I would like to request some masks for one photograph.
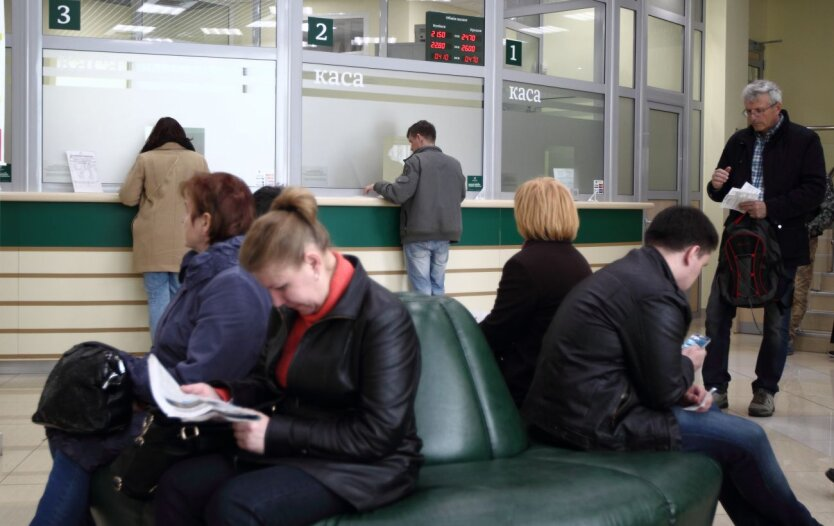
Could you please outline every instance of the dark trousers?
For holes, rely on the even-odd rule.
[[[779,286],[781,292],[778,301],[770,302],[764,309],[763,332],[756,365],[756,379],[753,383],[753,389],[762,388],[774,394],[779,390],[778,385],[783,372],[787,356],[789,341],[790,306],[793,295],[796,267],[786,267]],[[716,387],[720,392],[726,392],[731,376],[728,371],[731,326],[736,313],[736,307],[725,302],[721,297],[718,284],[718,275],[713,280],[706,310],[706,335],[711,338],[703,368],[704,385],[708,388]]]
[[[223,455],[213,454],[179,462],[165,473],[160,482],[155,501],[155,524],[178,525],[269,525],[282,526],[311,524],[328,517],[353,511],[352,506],[305,472],[297,468],[279,465],[259,467],[247,470],[236,469],[231,459]]]

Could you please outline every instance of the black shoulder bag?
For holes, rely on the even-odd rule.
[[[70,433],[79,434],[107,433],[123,429],[130,423],[132,415],[132,385],[125,365],[122,351],[103,343],[91,341],[78,344],[64,353],[48,376],[36,410],[32,417],[34,423]]]
[[[156,408],[147,413],[139,436],[134,439],[133,443],[123,450],[109,468],[112,475],[115,489],[132,498],[145,500],[153,497],[159,480],[164,472],[177,462],[191,457],[220,451],[234,447],[235,442],[231,425],[224,422],[185,422],[167,417]]]

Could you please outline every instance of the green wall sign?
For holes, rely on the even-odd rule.
[[[308,44],[312,45],[329,47],[333,47],[333,28],[334,30],[333,20],[324,18],[308,17],[307,23],[308,21],[307,40]]]
[[[71,30],[80,31],[81,14],[80,11],[80,0],[49,0],[49,12],[48,23],[50,29],[67,30]]]
[[[522,41],[507,39],[505,41],[505,64],[515,66],[522,66]]]
[[[481,191],[483,188],[483,175],[466,175],[467,187],[467,191]]]

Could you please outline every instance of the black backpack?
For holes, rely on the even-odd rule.
[[[741,307],[759,307],[778,299],[779,284],[783,271],[781,252],[775,233],[774,228],[768,220],[751,218],[747,213],[727,224],[721,244],[717,271],[721,296],[726,303]]]

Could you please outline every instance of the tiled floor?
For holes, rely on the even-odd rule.
[[[824,524],[834,525],[834,485],[824,477],[824,471],[834,464],[834,361],[821,354],[798,353],[789,358],[781,386],[782,390],[776,397],[776,415],[767,419],[755,419],[766,429],[783,469],[800,499],[809,507],[817,519]],[[47,476],[51,461],[41,428],[30,423],[30,417],[35,407],[46,375],[0,375],[0,430],[3,436],[3,453],[0,457],[0,521],[5,526],[26,525],[30,521]],[[745,335],[734,335],[730,364],[734,380],[730,388],[730,411],[744,416],[751,396],[749,384],[753,376],[758,338]],[[720,508],[714,524],[722,526],[732,524]]]

